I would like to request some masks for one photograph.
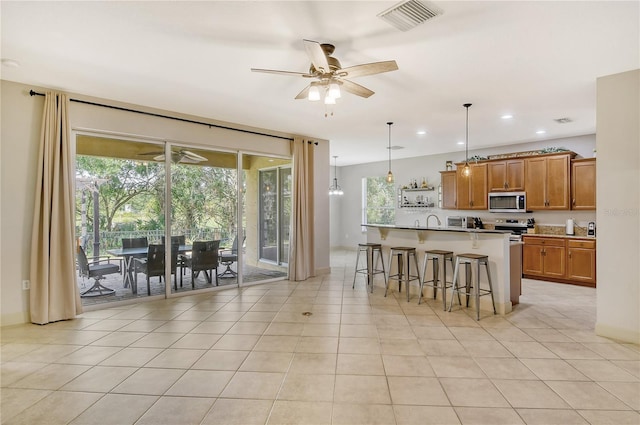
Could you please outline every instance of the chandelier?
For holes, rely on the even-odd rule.
[[[343,190],[341,188],[338,183],[337,178],[337,166],[336,162],[337,156],[333,156],[334,160],[334,176],[333,183],[329,188],[329,195],[335,195],[340,196],[344,194]]]

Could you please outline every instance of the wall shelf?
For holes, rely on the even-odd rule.
[[[399,190],[398,203],[399,208],[435,208],[437,199],[433,196],[426,196],[419,193],[431,192],[435,191],[435,187],[429,186],[430,187],[412,188],[402,188]]]

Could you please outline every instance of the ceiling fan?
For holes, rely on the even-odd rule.
[[[207,161],[207,158],[185,149],[180,149],[178,150],[172,150],[171,159],[173,163],[198,163],[203,161]],[[142,155],[154,155],[152,160],[159,161],[165,161],[165,155],[163,151],[156,151],[152,152],[142,153]]]
[[[325,103],[332,104],[340,95],[341,88],[350,93],[366,98],[374,94],[373,91],[349,80],[351,78],[377,74],[397,70],[398,66],[395,60],[386,61],[363,64],[342,68],[338,59],[332,56],[336,46],[331,44],[318,42],[304,39],[304,43],[306,52],[312,62],[308,72],[301,72],[283,71],[267,69],[251,68],[251,72],[258,72],[294,76],[300,76],[304,78],[315,79],[297,95],[294,99],[320,100],[321,91],[324,91],[324,96]]]

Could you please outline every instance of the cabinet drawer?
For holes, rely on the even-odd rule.
[[[595,249],[596,245],[596,241],[592,240],[577,240],[569,239],[567,242],[568,247],[571,248],[586,248]]]
[[[565,247],[565,238],[555,238],[533,237],[529,237],[527,236],[523,238],[525,244],[539,245],[552,246],[556,246]],[[587,242],[589,241],[584,241]]]

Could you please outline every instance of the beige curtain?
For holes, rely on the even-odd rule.
[[[45,100],[39,152],[38,171],[31,245],[30,277],[31,281],[30,302],[31,322],[41,324],[73,318],[82,312],[82,308],[75,275],[74,206],[70,137],[68,118],[68,96],[48,91],[45,96]]]
[[[314,207],[313,203],[314,195],[313,187],[314,183],[314,142],[296,137],[292,143],[293,171],[293,211],[289,258],[289,280],[301,281],[315,275],[314,252],[314,234],[313,229],[314,219],[313,215]]]

